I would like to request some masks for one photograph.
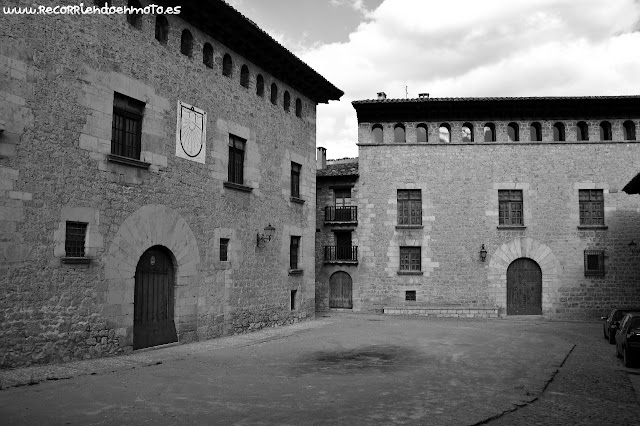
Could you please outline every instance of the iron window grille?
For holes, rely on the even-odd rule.
[[[522,190],[498,190],[499,204],[499,225],[506,226],[523,226],[523,195]]]
[[[66,257],[85,257],[85,241],[86,237],[87,223],[66,221],[65,249]]]
[[[300,236],[290,236],[290,269],[298,269],[299,257]]]
[[[580,225],[593,226],[604,226],[604,203],[603,190],[599,189],[593,190],[589,189],[587,190],[579,190]]]
[[[300,198],[300,181],[301,165],[293,162],[291,164],[291,196],[293,197]]]
[[[112,128],[111,154],[138,160],[140,159],[141,145],[141,133],[143,112],[145,107],[145,103],[115,92],[114,97]]]
[[[604,250],[584,250],[584,268],[585,276],[596,276],[601,277],[605,276],[604,257]]]
[[[421,247],[400,247],[400,271],[421,271]]]
[[[405,300],[408,301],[416,301],[416,291],[406,291],[405,294]]]
[[[228,261],[228,251],[229,239],[224,238],[220,238],[220,261]]]
[[[242,185],[243,183],[244,155],[245,147],[245,140],[242,139],[233,135],[229,135],[229,153],[228,176],[228,182],[234,183]]]
[[[421,190],[398,190],[397,194],[398,212],[398,225],[422,225],[422,209]]]

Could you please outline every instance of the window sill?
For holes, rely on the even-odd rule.
[[[291,196],[289,201],[300,204],[304,204],[305,202],[305,200],[297,197]]]
[[[61,260],[63,264],[88,264],[91,262],[92,258],[88,257],[62,257]]]
[[[301,269],[289,269],[289,275],[303,275],[303,270]]]
[[[145,169],[149,169],[150,163],[145,162],[131,158],[125,157],[120,156],[112,154],[107,154],[107,161],[122,164],[138,168]]]
[[[422,225],[396,225],[396,229],[422,229],[425,227]]]
[[[500,225],[496,228],[499,230],[522,230],[526,229],[526,226],[522,225]]]
[[[397,274],[400,275],[413,275],[417,276],[422,275],[425,273],[422,271],[398,271]]]
[[[594,271],[590,272],[589,271],[585,271],[585,277],[605,277],[605,275],[604,271],[598,272]]]
[[[252,192],[253,188],[248,186],[227,181],[222,184],[226,188],[232,189],[240,191],[249,193]]]
[[[338,226],[357,226],[358,222],[356,221],[324,221],[324,225],[327,226],[333,225]]]
[[[358,265],[358,261],[356,260],[324,260],[324,264],[333,264],[350,265],[354,265],[354,266]]]
[[[577,229],[582,230],[607,230],[608,228],[608,226],[604,225],[579,225],[577,228]]]

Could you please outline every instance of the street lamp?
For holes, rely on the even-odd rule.
[[[275,228],[269,223],[264,229],[265,232],[261,235],[257,232],[257,247],[261,247],[260,244],[261,242],[270,241],[272,236],[275,232]]]

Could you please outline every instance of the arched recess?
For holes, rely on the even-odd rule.
[[[550,248],[530,237],[519,237],[498,247],[488,259],[489,264],[488,273],[489,289],[490,295],[502,312],[506,312],[507,304],[507,271],[510,264],[517,259],[525,257],[535,261],[540,267],[542,274],[542,310],[543,314],[552,312],[554,303],[557,299],[557,294],[559,286],[560,266],[555,256]]]
[[[105,263],[104,271],[106,284],[106,300],[102,309],[102,315],[107,322],[109,328],[114,328],[121,341],[121,346],[132,346],[133,340],[135,272],[140,258],[147,249],[154,246],[163,246],[171,253],[175,274],[175,310],[174,315],[178,338],[182,328],[195,328],[197,319],[196,310],[197,303],[196,288],[200,255],[196,238],[186,221],[175,210],[163,205],[145,205],[126,218],[111,241]]]
[[[337,271],[331,275],[329,282],[330,286],[329,307],[332,308],[342,308],[351,309],[353,308],[352,289],[352,278],[346,271]]]

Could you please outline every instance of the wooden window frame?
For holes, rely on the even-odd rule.
[[[145,104],[142,102],[116,92],[114,98],[112,123],[111,154],[116,156],[138,160],[140,159],[141,147],[142,123]]]
[[[498,190],[499,214],[499,226],[512,227],[523,227],[524,223],[523,216],[524,216],[523,205],[523,191],[519,189],[514,190]]]
[[[400,253],[399,257],[400,259],[399,270],[403,272],[421,272],[421,246],[401,246],[399,251]]]
[[[421,189],[397,189],[397,202],[398,206],[397,210],[398,216],[398,225],[421,226],[422,224],[422,204]]]
[[[605,226],[604,217],[604,193],[602,189],[579,189],[579,210],[580,226]]]
[[[301,236],[290,236],[290,270],[299,270],[299,262],[300,258],[299,253]]]
[[[295,162],[291,162],[291,197],[300,198],[300,187],[301,169],[301,165]]]
[[[229,136],[229,152],[228,175],[228,182],[240,185],[244,185],[244,157],[246,146],[246,140],[231,134]]]

